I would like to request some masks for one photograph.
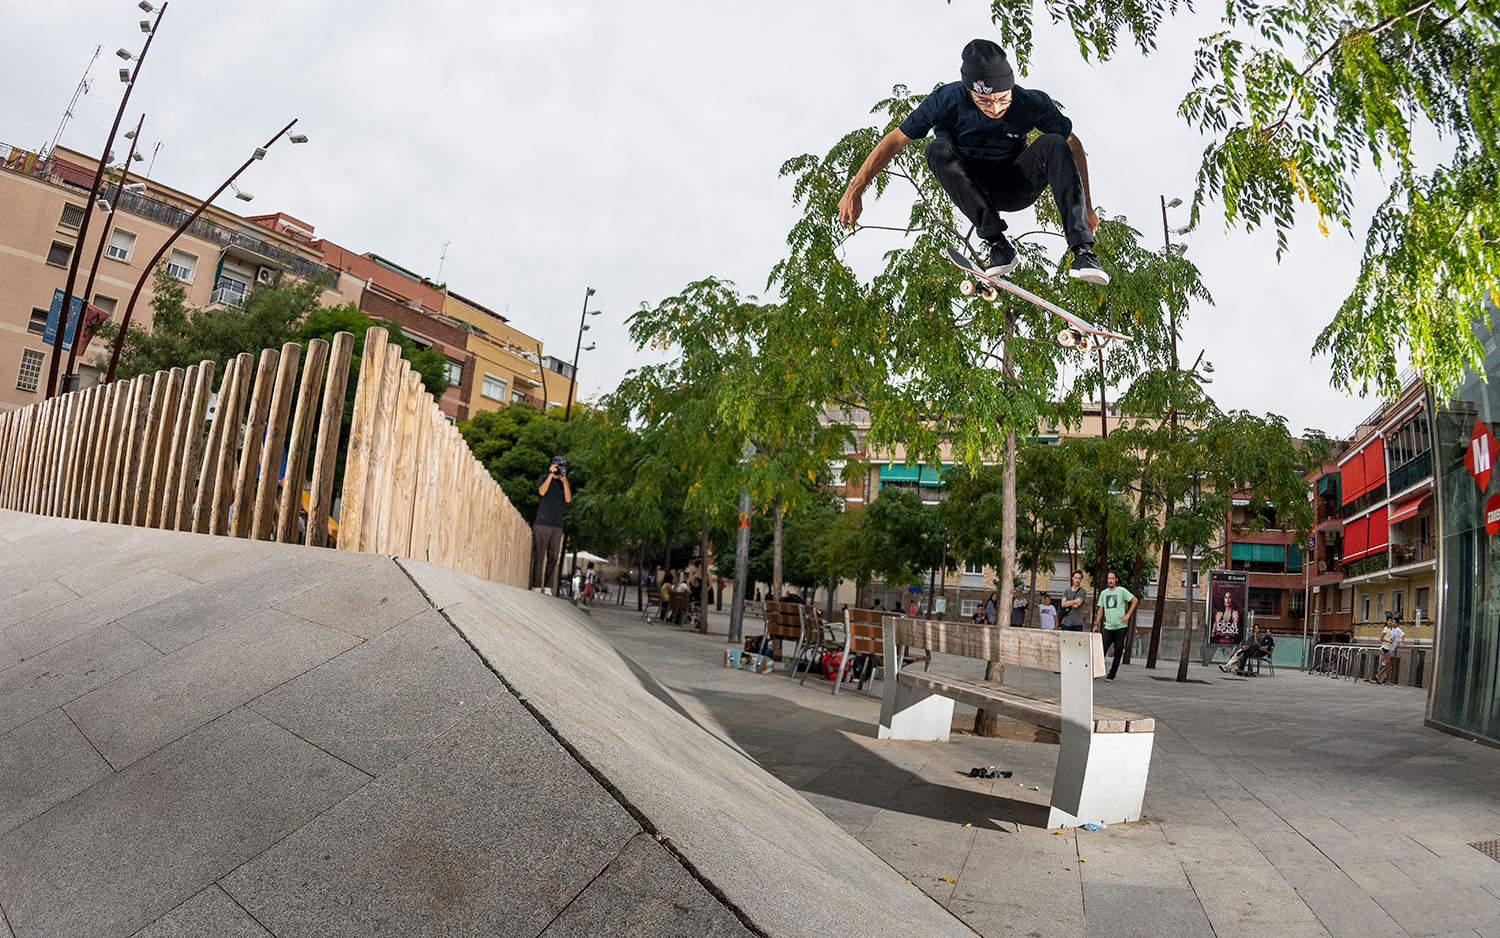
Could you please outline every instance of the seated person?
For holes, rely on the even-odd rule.
[[[1269,631],[1264,629],[1257,625],[1255,629],[1255,636],[1253,641],[1247,645],[1241,655],[1236,673],[1243,676],[1247,673],[1248,664],[1252,659],[1269,657],[1274,649],[1275,642]]]

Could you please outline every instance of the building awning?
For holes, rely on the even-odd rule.
[[[1389,517],[1389,523],[1394,524],[1408,519],[1416,515],[1422,503],[1430,492],[1423,492],[1404,501],[1392,510]]]
[[[1231,501],[1233,507],[1245,507],[1249,506],[1250,502],[1249,498],[1232,498]]]

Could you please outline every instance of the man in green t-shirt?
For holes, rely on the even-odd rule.
[[[1128,590],[1118,585],[1118,576],[1112,571],[1107,574],[1107,588],[1099,593],[1093,631],[1100,632],[1102,623],[1104,652],[1108,655],[1113,645],[1113,660],[1106,679],[1111,681],[1115,679],[1128,630],[1127,624],[1137,605],[1137,598]]]

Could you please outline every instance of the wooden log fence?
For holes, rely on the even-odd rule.
[[[242,354],[229,361],[214,391],[215,365],[211,360],[66,394],[0,415],[0,508],[83,520],[321,546],[351,549],[428,560],[488,579],[525,588],[530,573],[531,529],[470,450],[381,327],[366,332],[347,452],[339,451],[354,339],[347,331],[325,340]],[[332,524],[334,480],[341,461],[344,465],[341,522]]]

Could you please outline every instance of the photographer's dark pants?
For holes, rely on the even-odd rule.
[[[936,137],[927,144],[926,157],[930,169],[959,210],[974,224],[979,237],[989,243],[995,240],[1008,228],[1000,213],[1021,211],[1034,204],[1044,189],[1051,187],[1070,249],[1093,245],[1094,237],[1087,224],[1082,181],[1074,156],[1064,137],[1057,134],[1043,134],[1026,147],[1014,162],[1000,163],[964,159],[949,137]]]
[[[533,530],[533,556],[531,585],[550,588],[556,595],[561,564],[561,553],[563,537],[563,529],[559,527],[536,525]]]

